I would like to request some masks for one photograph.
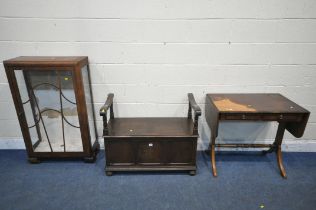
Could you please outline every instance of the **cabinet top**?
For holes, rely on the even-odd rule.
[[[21,67],[25,66],[26,67],[39,66],[43,67],[48,66],[58,67],[69,66],[74,66],[78,65],[82,66],[88,64],[88,57],[86,56],[21,56],[15,58],[3,61],[4,65],[7,66],[17,67]]]

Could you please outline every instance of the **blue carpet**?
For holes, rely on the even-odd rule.
[[[316,209],[316,153],[284,153],[284,164],[288,175],[288,179],[281,178],[277,165],[275,154],[269,154],[265,156],[252,152],[234,153],[222,152],[217,155],[218,178],[212,178],[209,157],[200,151],[197,159],[198,167],[197,176],[190,176],[186,173],[179,172],[155,173],[116,173],[111,178],[104,175],[104,154],[102,150],[95,164],[89,164],[74,160],[68,161],[47,161],[33,166],[26,161],[26,152],[22,150],[0,150],[0,209],[12,209],[16,210],[31,209],[103,209],[107,210],[124,209],[139,209],[143,210],[158,209],[177,209],[181,210],[190,209],[232,209],[236,210],[273,209],[279,210],[304,209]]]

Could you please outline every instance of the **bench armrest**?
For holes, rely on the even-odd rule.
[[[188,93],[189,105],[194,111],[196,116],[197,115],[200,116],[201,114],[201,108],[198,106],[192,93]]]
[[[188,119],[192,119],[192,108],[194,111],[194,123],[193,134],[198,135],[198,119],[200,115],[201,117],[201,108],[198,106],[192,93],[188,93],[189,106],[188,113]]]
[[[108,135],[109,131],[108,133],[107,118],[107,112],[110,108],[110,119],[114,119],[113,105],[113,101],[114,95],[115,94],[112,93],[108,94],[107,99],[103,106],[100,109],[100,116],[102,116],[103,120],[103,136],[104,136]]]
[[[107,114],[108,109],[112,107],[113,103],[114,94],[113,93],[109,93],[111,94],[108,94],[106,102],[104,104],[100,109],[100,116],[103,116]]]

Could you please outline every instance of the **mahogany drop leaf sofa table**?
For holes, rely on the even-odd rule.
[[[113,172],[122,171],[169,171],[176,170],[189,171],[189,175],[195,175],[196,171],[196,152],[198,133],[198,119],[201,114],[201,109],[196,103],[193,94],[188,94],[189,103],[188,116],[180,118],[114,118],[113,103],[114,94],[109,94],[105,103],[100,110],[100,114],[103,118],[103,133],[105,149],[106,163],[105,171],[107,176],[111,176]],[[107,111],[111,112],[109,122],[107,119]],[[192,118],[192,108],[194,111],[194,121]]]
[[[242,147],[268,148],[270,149],[263,152],[266,153],[275,151],[277,155],[278,166],[282,177],[286,179],[286,174],[282,159],[281,146],[285,130],[287,130],[293,135],[298,138],[302,136],[304,132],[310,113],[310,112],[280,94],[266,94],[207,94],[205,106],[205,117],[208,124],[211,129],[210,151],[213,176],[217,177],[217,172],[215,162],[215,147]],[[219,121],[276,121],[279,123],[275,140],[273,144],[216,144],[215,141],[218,134]]]

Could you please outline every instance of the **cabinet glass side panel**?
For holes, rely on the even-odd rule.
[[[39,120],[39,118],[38,109],[34,109],[31,105],[26,84],[22,70],[15,70],[15,75],[17,82],[20,94],[21,99],[23,106],[24,112],[29,130],[32,146],[33,144],[33,150],[40,141],[39,133],[37,131],[37,127],[36,125]]]
[[[83,152],[83,147],[80,132],[76,101],[73,85],[73,77],[71,71],[49,71],[29,70],[25,71],[17,70],[15,72],[26,118],[32,141],[33,149],[36,152]]]
[[[85,66],[81,69],[84,87],[85,99],[87,108],[89,131],[92,147],[95,142],[97,138],[95,125],[95,121],[93,112],[94,110],[94,106],[92,102],[93,101],[92,98],[90,86],[90,82],[88,70],[87,66]]]

